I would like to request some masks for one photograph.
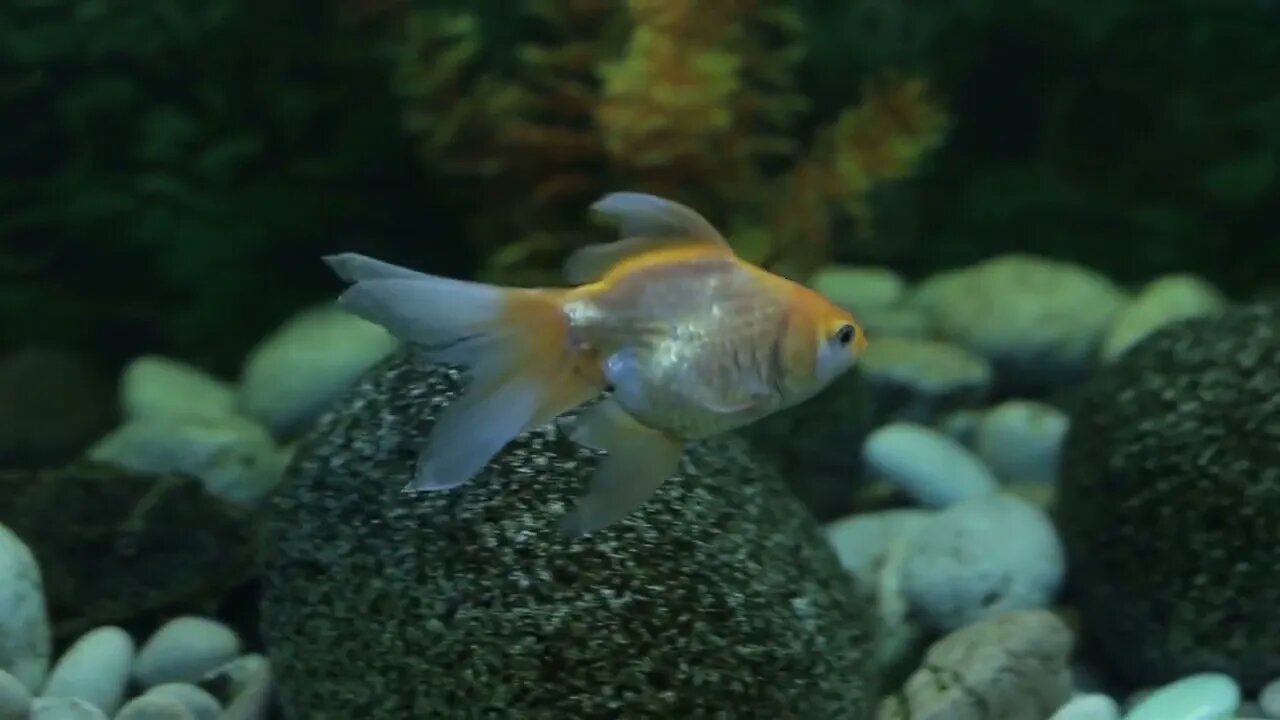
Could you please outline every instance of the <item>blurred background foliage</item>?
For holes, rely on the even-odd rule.
[[[435,272],[515,283],[555,282],[559,262],[574,246],[608,238],[586,218],[585,205],[612,188],[646,189],[689,202],[727,229],[743,255],[800,278],[827,261],[888,264],[912,276],[1016,249],[1080,261],[1133,284],[1168,270],[1198,271],[1238,298],[1262,292],[1280,278],[1280,4],[1272,0],[1083,0],[1069,4],[1037,0],[854,0],[837,4],[818,0],[478,0],[149,0],[5,0],[0,15],[0,322],[2,343],[67,346],[111,367],[140,352],[163,352],[233,375],[246,348],[290,313],[338,290],[317,256],[350,248]]]

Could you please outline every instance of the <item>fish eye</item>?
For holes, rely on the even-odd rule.
[[[856,335],[856,330],[852,324],[845,324],[837,331],[834,337],[837,342],[843,346],[849,345],[854,339]]]

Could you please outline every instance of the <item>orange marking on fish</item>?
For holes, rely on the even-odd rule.
[[[614,192],[594,204],[592,208],[621,229],[620,241],[581,249],[566,262],[565,274],[577,286],[567,289],[516,289],[439,278],[352,254],[325,258],[341,276],[355,284],[339,300],[343,306],[423,349],[431,360],[466,365],[473,380],[437,420],[409,489],[444,490],[469,482],[517,435],[591,401],[607,388],[613,394],[576,415],[568,432],[575,441],[607,452],[586,493],[560,523],[574,537],[606,527],[633,513],[677,469],[685,442],[731,430],[809,398],[851,367],[866,347],[865,335],[853,316],[811,289],[740,260],[715,228],[691,208],[650,195]]]

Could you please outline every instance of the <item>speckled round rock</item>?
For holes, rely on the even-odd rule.
[[[614,527],[572,542],[561,534],[555,520],[584,489],[598,459],[547,425],[515,439],[476,480],[453,492],[410,495],[402,491],[434,418],[456,393],[457,376],[401,351],[367,375],[301,444],[286,483],[274,500],[266,546],[262,624],[282,704],[289,718],[354,717],[381,720],[434,716],[551,719],[708,717],[744,708],[761,717],[866,718],[873,702],[872,609],[830,549],[819,528],[775,473],[749,456],[737,438],[692,445],[680,470],[641,509]]]
[[[750,424],[735,434],[745,438],[756,452],[778,469],[793,491],[820,522],[833,520],[853,512],[857,507],[856,496],[863,466],[857,450],[872,427],[872,403],[867,382],[858,367],[834,381],[815,397]]]
[[[1210,668],[1229,674],[1253,690],[1280,674],[1280,624],[1275,617],[1280,598],[1280,460],[1280,304],[1236,308],[1216,317],[1188,320],[1155,332],[1102,372],[1082,391],[1065,444],[1057,514],[1071,562],[1069,575],[1084,627],[1111,659],[1113,667],[1137,685],[1155,685]]]

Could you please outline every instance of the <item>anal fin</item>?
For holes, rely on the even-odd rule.
[[[570,436],[575,442],[607,452],[590,483],[588,492],[578,500],[577,506],[561,518],[561,529],[571,537],[579,537],[616,523],[637,509],[656,492],[657,488],[676,471],[683,453],[684,443],[661,432],[645,427],[633,419],[612,399],[606,399],[584,412],[571,427]]]

